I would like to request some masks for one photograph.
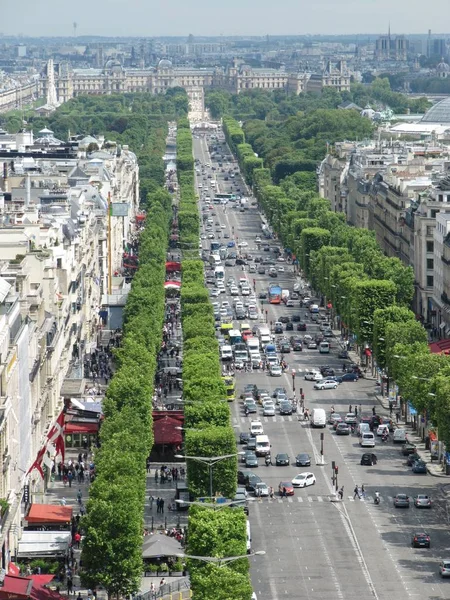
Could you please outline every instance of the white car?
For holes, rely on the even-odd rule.
[[[281,377],[282,375],[282,370],[280,365],[276,364],[272,364],[270,367],[270,375],[276,377]]]
[[[250,426],[250,433],[254,438],[258,435],[263,435],[264,431],[262,423],[258,420],[252,420]]]
[[[226,229],[226,225],[225,224],[221,224],[221,229]]]
[[[304,379],[309,381],[313,381],[317,382],[322,380],[324,378],[323,377],[320,372],[315,370],[310,370],[312,371],[309,371],[305,374]]]
[[[242,241],[238,243],[238,247],[247,247],[248,245],[249,244],[245,241]]]
[[[279,271],[277,272],[284,272],[284,266],[280,265],[277,270]]]
[[[218,297],[220,295],[220,291],[216,288],[215,288],[210,291],[211,298],[212,297]]]
[[[230,294],[233,296],[238,296],[239,294],[239,289],[237,287],[233,286],[230,289]]]
[[[275,416],[276,412],[275,406],[273,402],[267,402],[264,404],[263,411],[263,416]]]
[[[256,311],[249,310],[249,318],[252,320],[257,320],[258,318],[258,312]]]
[[[250,294],[250,289],[247,287],[242,287],[241,292],[243,297],[244,296],[249,296]]]
[[[266,483],[262,482],[260,482],[256,484],[254,493],[256,497],[268,497],[269,495],[269,488]]]
[[[285,259],[281,256],[279,256],[277,260],[279,261],[277,262],[285,262]]]
[[[295,305],[294,300],[292,299],[290,299],[286,301],[286,307],[294,307]]]
[[[389,426],[386,424],[383,424],[379,425],[376,432],[377,434],[377,436],[381,436],[385,434],[389,435]]]
[[[321,380],[323,381],[319,381],[314,384],[314,389],[320,390],[329,389],[336,389],[338,385],[337,381],[331,380]]]
[[[314,474],[309,472],[305,472],[297,475],[292,479],[292,484],[294,487],[298,487],[302,488],[310,486],[316,484],[316,479]]]

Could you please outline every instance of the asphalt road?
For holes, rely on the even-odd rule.
[[[360,466],[361,449],[356,436],[337,436],[328,426],[324,429],[311,429],[308,423],[298,421],[296,415],[288,416],[262,417],[262,409],[251,418],[260,418],[272,445],[272,458],[279,452],[288,452],[292,465],[287,467],[264,466],[264,459],[259,459],[258,475],[277,491],[280,480],[289,480],[299,472],[312,471],[318,483],[305,489],[296,489],[294,497],[257,500],[250,504],[250,517],[253,550],[266,550],[266,555],[251,559],[252,581],[258,600],[277,600],[282,598],[335,599],[371,598],[389,600],[399,597],[429,599],[450,598],[450,582],[439,579],[438,564],[442,558],[450,558],[449,514],[446,502],[436,480],[428,475],[414,474],[406,465],[399,446],[377,440],[375,451],[379,464],[371,467]],[[329,355],[320,355],[317,350],[305,350],[284,355],[290,368],[279,379],[258,371],[236,374],[238,395],[248,382],[270,391],[282,385],[292,397],[292,368],[296,371],[295,383],[297,398],[301,386],[305,395],[305,404],[308,408],[321,407],[329,413],[331,406],[344,416],[351,404],[365,415],[372,415],[375,387],[372,380],[343,383],[335,390],[315,391],[312,382],[305,381],[303,375],[309,368],[327,364],[341,372],[343,361],[338,359],[335,350]],[[237,242],[245,240],[252,255],[265,254],[257,251],[254,240],[261,232],[261,217],[254,207],[243,213],[234,208],[214,205],[214,220],[218,219]],[[429,494],[434,502],[432,509],[396,509],[392,503],[396,493],[406,493],[412,497],[418,493]],[[261,322],[274,321],[281,315],[306,314],[304,309],[265,304],[260,309]],[[237,399],[231,408],[237,435],[249,429],[251,419],[244,415],[241,401]],[[344,502],[332,503],[331,460],[339,466],[338,485],[344,487]],[[217,181],[218,190],[226,192],[238,186],[244,191],[244,183],[235,180],[224,182],[222,172],[206,169]],[[431,537],[431,549],[412,549],[411,534],[425,530]],[[207,151],[207,141],[194,138],[194,154],[204,163],[214,164]],[[291,289],[296,280],[292,265],[285,265],[285,273],[279,273],[277,283]],[[256,292],[266,291],[271,280],[268,276],[248,273],[247,278],[256,282]],[[291,461],[299,452],[308,452],[312,458],[312,467],[296,468]],[[353,487],[364,484],[366,499],[353,499]],[[226,280],[231,274],[238,280],[243,273],[240,267],[226,268]],[[324,433],[324,466],[320,466],[320,433]],[[379,506],[373,504],[374,492],[378,490],[382,498]],[[318,326],[308,322],[308,333],[318,331]],[[203,248],[209,248],[210,240],[203,240]],[[338,347],[338,339],[332,339],[333,349]],[[222,294],[219,300],[232,299]],[[200,182],[208,184],[200,174]]]

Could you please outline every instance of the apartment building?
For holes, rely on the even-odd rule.
[[[40,500],[46,484],[36,470],[28,471],[41,448],[45,446],[48,431],[62,410],[64,392],[73,382],[73,373],[78,365],[79,388],[83,390],[82,357],[96,346],[102,332],[101,312],[109,309],[102,304],[112,286],[111,278],[120,279],[124,245],[133,232],[139,197],[137,158],[126,147],[104,150],[101,140],[95,140],[100,149],[87,156],[86,148],[93,138],[86,138],[66,146],[60,143],[57,153],[49,144],[42,146],[42,140],[54,139],[51,131],[45,129],[36,140],[28,136],[26,149],[22,148],[23,137],[18,133],[16,148],[0,149],[0,161],[3,165],[0,178],[0,497],[8,502],[9,508],[0,515],[0,542],[2,567],[6,568],[17,546],[25,501]]]

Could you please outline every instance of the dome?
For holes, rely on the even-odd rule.
[[[172,68],[172,63],[170,60],[166,59],[161,59],[158,64],[158,68],[162,69],[167,68]]]
[[[450,98],[445,98],[433,106],[429,109],[421,120],[421,122],[427,123],[446,124],[450,124]]]
[[[436,70],[436,71],[441,72],[449,72],[450,70],[450,66],[446,63],[442,61],[442,62],[437,65]]]

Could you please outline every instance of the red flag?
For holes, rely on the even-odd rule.
[[[62,462],[64,462],[65,453],[64,432],[64,428],[65,416],[63,410],[58,417],[55,423],[48,433],[46,447],[50,443],[54,444],[56,452],[56,454],[61,454]]]
[[[36,469],[40,474],[43,479],[44,479],[44,475],[42,467],[43,459],[44,455],[47,450],[46,446],[43,446],[38,453],[36,459],[27,472],[27,476],[34,469]]]

